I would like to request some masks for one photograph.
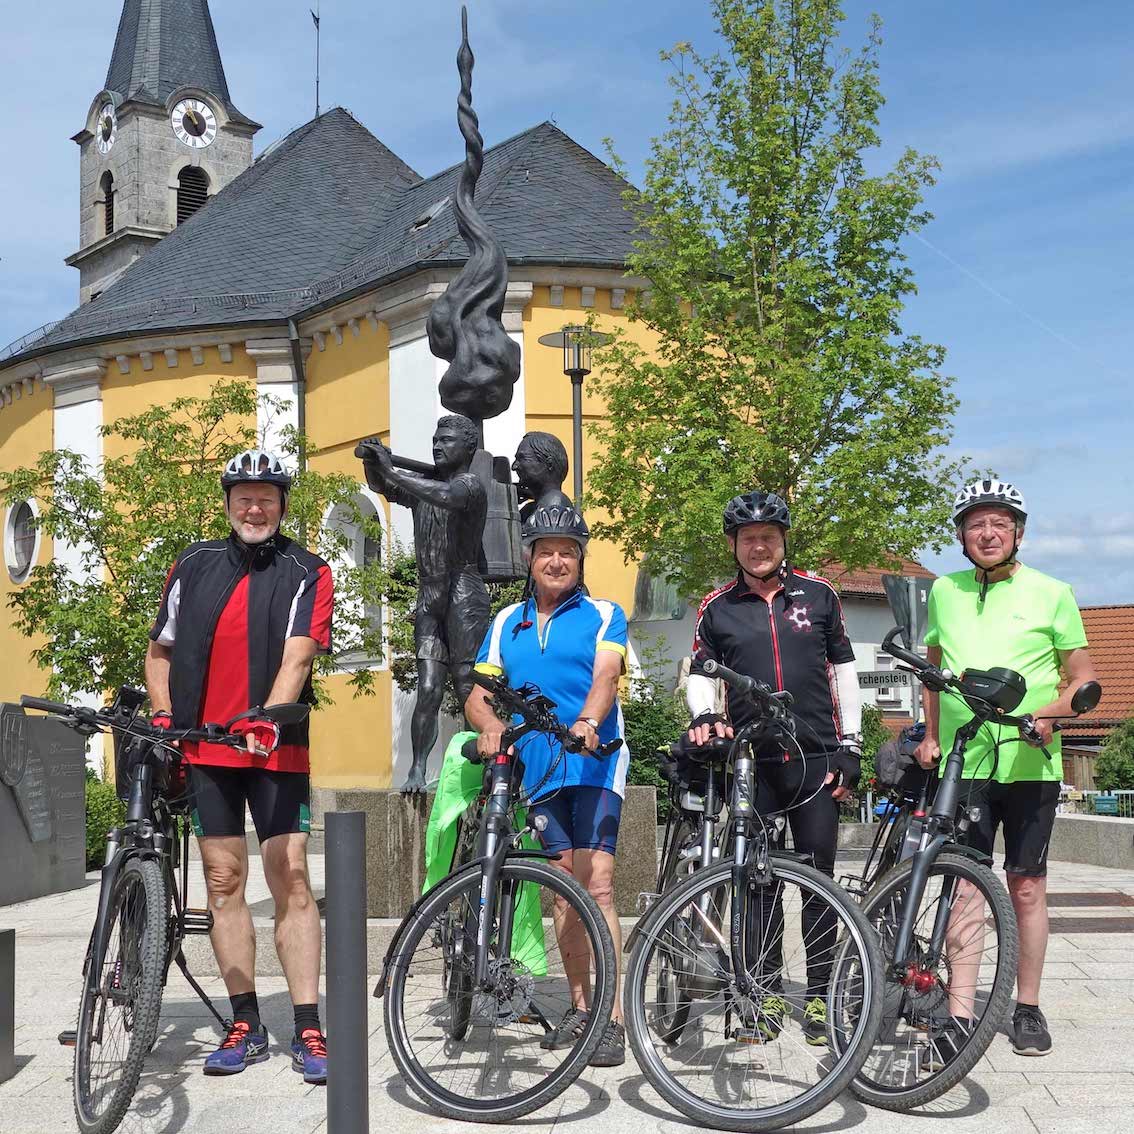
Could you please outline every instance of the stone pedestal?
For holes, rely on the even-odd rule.
[[[433,795],[408,797],[394,791],[316,790],[313,794],[314,821],[319,823],[324,812],[336,810],[360,810],[366,812],[367,912],[370,918],[401,918],[421,891],[424,880],[424,838]],[[627,787],[621,821],[615,871],[615,901],[619,915],[629,918],[637,913],[638,894],[653,890],[656,882],[656,795],[654,787]]]

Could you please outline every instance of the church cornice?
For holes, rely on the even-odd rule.
[[[135,225],[126,225],[88,245],[66,258],[64,262],[69,266],[77,266],[89,257],[95,255],[113,244],[120,243],[128,238],[148,244],[155,243],[169,233],[167,229],[161,229],[156,227]]]

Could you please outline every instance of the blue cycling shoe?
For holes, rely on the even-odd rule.
[[[305,1082],[313,1084],[325,1084],[327,1080],[327,1048],[325,1036],[317,1028],[305,1028],[299,1037],[293,1037],[292,1046],[292,1069],[302,1073]]]
[[[210,1053],[205,1062],[204,1071],[205,1075],[227,1075],[240,1073],[249,1065],[267,1060],[269,1056],[267,1030],[263,1024],[254,1030],[246,1021],[237,1021],[230,1025],[226,1036],[216,1051]]]

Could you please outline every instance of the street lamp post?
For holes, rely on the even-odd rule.
[[[600,346],[609,341],[610,336],[591,330],[583,325],[567,325],[560,331],[541,336],[538,340],[541,345],[561,349],[563,357],[563,373],[570,379],[572,386],[573,452],[572,465],[575,506],[581,509],[583,492],[582,421],[582,402],[583,380],[591,371],[591,351],[593,346]]]

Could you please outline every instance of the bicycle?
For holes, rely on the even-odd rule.
[[[732,852],[660,894],[630,936],[625,997],[626,1030],[640,1067],[654,1088],[678,1110],[703,1125],[737,1131],[770,1130],[795,1123],[825,1107],[850,1083],[870,1050],[881,1014],[881,960],[873,930],[857,904],[803,855],[775,848],[783,816],[761,818],[756,811],[753,748],[770,740],[798,750],[789,710],[790,696],[711,661],[702,670],[729,683],[734,695],[749,698],[759,712],[733,739],[700,747],[682,746],[691,759],[705,763],[715,782],[731,770],[730,819],[723,849]],[[829,1047],[821,1051],[803,1039],[804,1005],[824,982]],[[678,1001],[667,990],[651,1004],[647,991],[665,972]],[[843,1037],[838,1048],[830,1040],[835,1032]]]
[[[980,816],[961,797],[965,750],[986,723],[1018,727],[1026,739],[1039,742],[1031,715],[1011,716],[1027,692],[1023,677],[1008,669],[970,670],[958,676],[895,644],[897,626],[883,640],[882,648],[915,672],[927,688],[963,698],[974,715],[958,732],[940,773],[904,787],[890,824],[876,835],[877,864],[872,853],[857,889],[864,890],[862,909],[879,934],[885,959],[884,1011],[879,1035],[851,1089],[862,1101],[902,1113],[936,1099],[961,1081],[986,1051],[1006,1015],[1014,984],[1018,951],[1018,931],[1011,897],[992,869],[992,857],[966,845],[966,832]],[[1102,689],[1092,681],[1076,692],[1075,713],[1088,711],[1098,700]]]
[[[491,694],[491,705],[519,719],[502,733],[501,751],[484,762],[484,786],[477,814],[475,855],[415,901],[390,941],[374,996],[384,998],[384,1023],[391,1054],[410,1088],[438,1114],[465,1121],[510,1122],[545,1105],[577,1079],[600,1043],[613,1007],[616,961],[610,930],[596,902],[571,875],[549,863],[560,856],[521,846],[521,841],[544,827],[537,816],[520,825],[513,815],[529,802],[522,794],[523,762],[512,746],[532,732],[560,742],[562,752],[583,752],[582,742],[554,716],[555,705],[530,684],[513,690],[502,679],[474,673],[474,680]],[[576,1032],[561,1043],[554,1041],[557,1026],[581,1000],[590,1005]],[[614,739],[591,755],[606,757],[623,743]],[[462,750],[466,758],[479,759],[472,740]],[[550,915],[557,928],[549,937],[543,924]],[[551,771],[529,794],[536,795]],[[587,975],[594,957],[593,984]]]
[[[20,707],[48,712],[86,737],[107,730],[129,740],[117,761],[127,801],[125,823],[109,831],[95,920],[83,965],[83,987],[76,1030],[60,1033],[59,1043],[74,1048],[73,1094],[77,1123],[83,1134],[109,1134],[117,1128],[132,1101],[145,1059],[156,1041],[163,990],[174,963],[224,1031],[229,1026],[188,969],[181,944],[187,935],[208,933],[212,927],[211,911],[188,908],[188,794],[176,791],[182,758],[174,745],[181,741],[203,741],[243,748],[246,739],[229,731],[238,721],[260,714],[282,725],[302,720],[310,710],[305,703],[252,708],[224,725],[208,724],[196,729],[159,729],[136,717],[146,694],[124,685],[110,706],[98,709],[23,695]]]

